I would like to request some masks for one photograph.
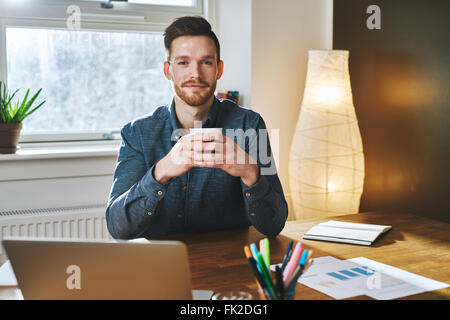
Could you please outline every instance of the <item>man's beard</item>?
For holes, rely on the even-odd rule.
[[[205,104],[211,97],[214,93],[216,88],[216,81],[212,85],[200,79],[198,82],[191,81],[187,81],[181,84],[181,87],[174,84],[174,88],[177,95],[182,100],[187,104],[191,106],[199,106]],[[181,88],[194,84],[207,85],[207,90],[203,89],[200,91],[194,91],[189,93]]]

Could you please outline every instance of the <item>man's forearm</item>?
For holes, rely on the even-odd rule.
[[[123,239],[128,239],[138,237],[142,234],[151,223],[151,221],[156,214],[157,208],[159,203],[164,197],[166,192],[166,188],[155,180],[153,176],[155,167],[152,167],[142,179],[128,190],[118,197],[108,205],[106,217],[108,229],[114,238]]]

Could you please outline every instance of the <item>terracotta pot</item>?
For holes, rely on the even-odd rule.
[[[11,154],[16,152],[21,129],[22,129],[22,123],[0,123],[0,154]]]

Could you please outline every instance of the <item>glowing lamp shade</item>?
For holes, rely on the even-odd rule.
[[[289,166],[290,187],[293,207],[296,219],[356,213],[359,211],[360,199],[363,191],[364,173],[364,157],[361,137],[354,108],[348,68],[348,62],[349,52],[342,50],[313,50],[308,52],[308,65],[305,89],[299,117],[291,147]]]

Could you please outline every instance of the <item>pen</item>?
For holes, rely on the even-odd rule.
[[[266,264],[268,270],[270,271],[270,245],[269,240],[268,238],[264,238],[263,241],[263,246],[264,250],[263,254],[264,260]]]
[[[300,277],[312,264],[313,260],[310,259],[312,255],[312,250],[305,250],[305,251],[302,256],[301,260],[293,275],[286,286],[285,287],[285,292],[288,292],[288,299],[291,299],[292,295],[295,291],[295,288]]]
[[[307,259],[309,252],[308,250],[304,250],[301,257],[299,262],[299,266],[304,266],[307,260]]]
[[[274,299],[278,299],[278,297],[274,288],[272,280],[270,274],[267,269],[265,265],[265,263],[261,254],[261,253],[258,252],[257,255],[257,259],[256,261],[261,269],[265,279],[270,293]]]
[[[288,247],[282,262],[281,271],[282,272],[284,271],[286,267],[292,251],[293,241],[291,240],[288,245]]]
[[[264,242],[262,238],[259,243],[259,251],[263,256],[264,258]]]
[[[252,254],[254,259],[257,260],[257,255],[258,251],[255,244],[253,243],[251,244],[250,245],[251,252]]]
[[[301,242],[298,242],[292,254],[292,256],[289,262],[283,275],[283,279],[286,287],[287,283],[291,277],[297,266],[301,257],[302,250],[302,246]]]
[[[248,246],[245,246],[244,249],[245,255],[247,259],[252,271],[255,276],[257,281],[256,281],[259,288],[263,293],[265,297],[270,299],[271,297],[269,292],[268,291],[267,286],[264,279],[262,275],[258,270],[256,261],[255,260],[252,256],[250,250]]]
[[[276,266],[275,268],[276,280],[276,284],[277,290],[279,294],[279,298],[282,300],[284,300],[285,293],[284,295],[285,290],[281,269],[279,266]]]
[[[294,279],[299,277],[299,276],[303,271],[306,261],[306,259],[308,255],[308,250],[304,250],[302,256],[298,265],[292,275],[290,279],[285,283],[285,287],[288,288],[293,284],[296,279]]]
[[[257,261],[258,261],[257,259],[258,251],[256,245],[253,243],[251,244],[250,245],[251,252],[256,263],[257,268],[261,275],[262,274],[263,276],[263,272],[259,265]],[[263,277],[264,279],[264,276]]]
[[[297,268],[294,276],[293,276],[288,284],[285,289],[285,292],[288,292],[288,300],[290,300],[295,292],[295,288],[298,282],[298,280],[304,273],[312,264],[314,260],[312,260],[309,262],[304,266],[299,267]],[[298,272],[297,270],[298,268]]]

